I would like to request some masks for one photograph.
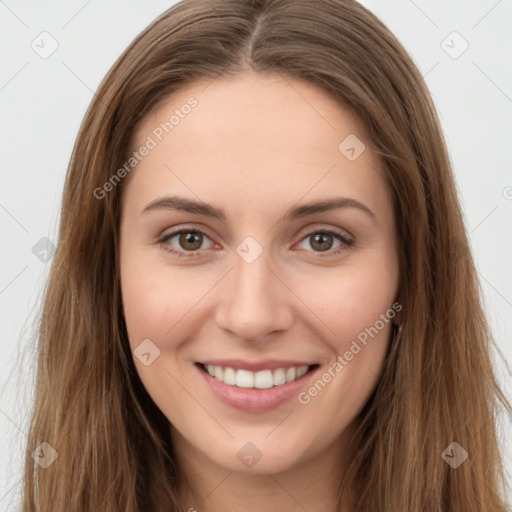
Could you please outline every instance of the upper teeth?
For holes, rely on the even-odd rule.
[[[229,367],[223,367],[211,365],[204,365],[210,375],[220,381],[224,382],[225,384],[239,387],[265,389],[284,384],[296,380],[308,372],[308,365],[297,367],[283,368],[279,368],[272,371],[270,369],[254,372],[248,370],[240,369],[236,370]]]

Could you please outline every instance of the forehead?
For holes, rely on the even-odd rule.
[[[382,192],[384,183],[380,165],[361,122],[351,110],[341,105],[323,89],[306,81],[286,78],[278,74],[266,75],[248,72],[238,76],[197,81],[176,91],[142,120],[135,133],[133,151],[151,141],[152,149],[140,160],[130,178],[130,194],[150,201],[156,195],[178,189],[197,195],[214,192],[222,199],[247,196],[252,201],[282,194],[298,199],[309,191],[322,193],[341,188],[368,197]]]
[[[299,145],[305,138],[309,141],[305,149],[325,141],[324,146],[332,142],[338,147],[336,143],[343,134],[356,133],[362,139],[366,138],[365,131],[356,115],[349,109],[340,105],[332,96],[318,86],[307,81],[283,76],[279,74],[262,74],[249,71],[233,77],[221,77],[211,80],[204,79],[187,85],[174,92],[147,115],[139,125],[134,137],[134,146],[142,145],[147,135],[156,131],[155,138],[188,140],[189,147],[199,142],[210,146],[220,143],[226,144],[244,142],[246,153],[260,147],[262,142],[272,142],[285,146]],[[194,107],[188,107],[192,97],[196,103]],[[167,122],[173,126],[162,127]]]

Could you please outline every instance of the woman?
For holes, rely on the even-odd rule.
[[[512,411],[496,382],[489,353],[493,342],[480,306],[478,286],[446,149],[432,100],[420,74],[403,48],[378,19],[355,1],[184,0],[164,13],[135,39],[103,80],[82,124],[66,178],[59,237],[41,321],[37,395],[27,450],[23,510],[138,510],[425,511],[504,511],[503,476],[494,419],[499,402]]]

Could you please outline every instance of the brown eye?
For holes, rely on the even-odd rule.
[[[198,232],[194,232],[190,231],[191,232],[184,232],[180,233],[179,237],[179,241],[180,247],[186,250],[191,250],[191,251],[199,249],[201,247],[203,239],[202,238],[202,234]]]
[[[180,229],[182,230],[175,231],[161,238],[159,241],[168,252],[179,254],[181,256],[199,256],[205,247],[202,247],[204,240],[210,240],[209,237],[200,231],[191,229]]]
[[[327,256],[333,256],[349,248],[354,243],[354,239],[347,237],[349,236],[336,231],[328,230],[319,230],[308,233],[302,240],[301,243],[306,245],[303,249],[311,250],[312,249],[316,256],[320,257]]]
[[[333,242],[333,238],[332,234],[320,232],[310,236],[310,246],[314,249],[320,251],[324,251],[329,250],[332,246]]]

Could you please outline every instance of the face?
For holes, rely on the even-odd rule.
[[[376,386],[390,340],[393,318],[397,311],[398,262],[392,200],[381,166],[357,117],[322,90],[307,82],[251,73],[188,86],[169,98],[139,124],[134,145],[141,160],[123,183],[120,271],[124,314],[135,365],[146,390],[170,422],[177,450],[230,471],[261,473],[284,471],[343,448],[340,443]]]

